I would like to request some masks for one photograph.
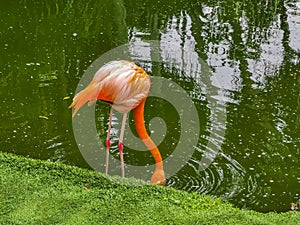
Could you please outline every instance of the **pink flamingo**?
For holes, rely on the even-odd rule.
[[[151,179],[151,184],[160,184],[164,185],[165,181],[165,177],[162,158],[160,152],[155,144],[149,136],[146,130],[144,122],[144,106],[150,87],[150,77],[142,68],[129,61],[122,60],[118,61],[112,61],[104,65],[97,71],[89,85],[75,96],[72,103],[69,107],[70,108],[74,107],[73,118],[81,107],[87,103],[90,105],[94,103],[98,100],[108,103],[111,105],[109,122],[106,143],[106,175],[108,172],[108,165],[110,142],[110,133],[113,110],[116,110],[123,113],[123,117],[118,146],[122,170],[122,176],[125,177],[123,153],[123,139],[127,113],[132,110],[134,111],[134,119],[137,132],[139,136],[151,153],[156,163],[156,167]]]

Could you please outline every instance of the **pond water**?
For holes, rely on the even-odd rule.
[[[167,185],[179,189],[209,194],[229,201],[238,207],[264,212],[273,211],[281,212],[290,210],[290,202],[300,202],[300,73],[299,69],[300,43],[300,1],[185,1],[132,1],[106,0],[85,2],[81,0],[49,1],[12,0],[1,3],[0,20],[0,125],[0,150],[39,159],[91,168],[79,150],[73,133],[71,112],[68,108],[80,80],[89,65],[106,52],[121,45],[129,43],[132,59],[153,76],[167,78],[184,89],[192,100],[199,116],[198,141],[193,147],[193,155],[178,172],[167,178]],[[162,99],[151,97],[147,101],[145,118],[147,125],[153,117],[160,117],[163,121],[164,137],[159,147],[164,158],[168,157],[179,144],[181,127],[179,115],[174,106]],[[96,109],[96,121],[98,134],[104,144],[106,135],[109,107],[97,102]],[[142,165],[154,163],[149,153],[136,154],[127,146],[124,151],[126,164]],[[159,55],[161,62],[156,64],[152,61],[150,40],[156,40],[160,45]],[[118,131],[112,133],[113,141],[112,152],[117,158],[117,141]],[[211,71],[206,74],[196,66],[200,59]],[[211,163],[204,170],[201,161],[206,154]],[[113,124],[120,124],[116,116]],[[133,126],[131,114],[129,125]],[[160,130],[150,130],[154,134]],[[187,151],[182,148],[182,155]]]

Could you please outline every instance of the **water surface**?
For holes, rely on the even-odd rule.
[[[0,23],[0,92],[1,150],[25,156],[90,168],[79,151],[73,135],[71,113],[67,108],[70,103],[80,79],[90,64],[104,53],[120,45],[129,43],[132,47],[133,60],[145,68],[151,75],[169,78],[185,89],[192,99],[199,115],[199,140],[193,156],[179,172],[167,180],[168,186],[224,198],[239,207],[263,211],[286,211],[290,209],[290,202],[299,202],[300,186],[299,160],[300,138],[299,98],[300,3],[296,1],[240,1],[230,2],[208,1],[188,1],[184,3],[179,1],[163,1],[159,3],[152,1],[75,1],[19,1],[1,2]],[[164,119],[167,129],[165,137],[159,147],[164,157],[170,155],[180,136],[178,115],[169,103],[150,97],[146,107],[146,122],[155,116]],[[154,63],[146,57],[152,48],[146,43],[150,40],[157,40],[163,43],[171,43],[175,48],[170,49],[162,44],[161,59],[173,61],[175,65]],[[104,142],[109,109],[106,105],[96,104],[98,132]],[[125,159],[128,163],[140,165],[153,162],[148,152],[136,156],[126,147]],[[200,161],[207,150],[217,156],[206,170],[201,170]],[[207,80],[194,64],[200,58],[211,68],[211,76]],[[117,153],[116,141],[112,147],[112,155]],[[190,58],[186,58],[182,49],[191,53]],[[113,133],[113,139],[117,140],[118,132]],[[139,50],[144,45],[144,51]]]

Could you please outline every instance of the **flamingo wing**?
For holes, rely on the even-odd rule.
[[[77,94],[74,98],[72,104],[68,107],[70,108],[74,107],[73,118],[77,112],[84,104],[88,103],[89,106],[97,100],[101,100],[113,104],[112,107],[116,110],[120,112],[127,112],[131,110],[137,106],[143,99],[147,97],[149,91],[150,85],[150,79],[148,75],[144,70],[133,63],[125,60],[119,61],[112,61],[106,64],[99,69],[96,73],[93,79],[86,88]]]

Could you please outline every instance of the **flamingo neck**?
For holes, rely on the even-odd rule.
[[[142,101],[134,110],[134,119],[137,132],[139,136],[149,150],[153,157],[156,163],[156,169],[163,169],[163,165],[162,161],[163,161],[160,153],[159,150],[148,134],[145,127],[144,120],[144,107],[146,99],[146,98],[142,100]]]

